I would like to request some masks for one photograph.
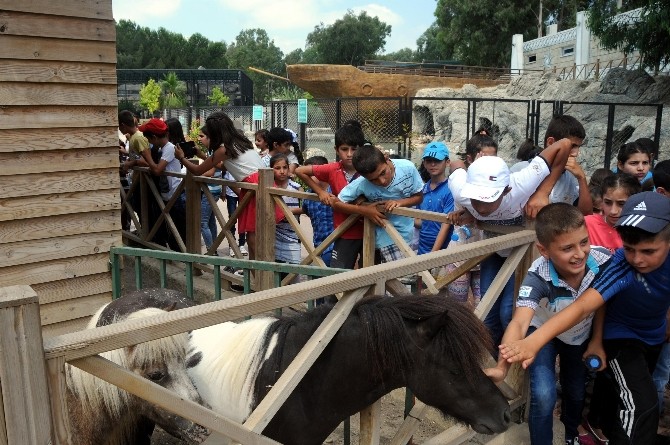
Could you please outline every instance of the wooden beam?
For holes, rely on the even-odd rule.
[[[95,295],[90,295],[78,298],[73,298],[40,306],[40,318],[42,326],[68,321],[72,319],[77,319],[92,316],[98,309],[112,300],[112,291]]]
[[[381,418],[381,398],[360,412],[359,445],[378,445],[380,441],[381,427],[382,423]]]
[[[69,445],[73,443],[71,433],[68,407],[67,406],[67,387],[65,371],[65,361],[61,357],[46,361],[47,377],[50,398],[51,416],[53,426],[54,440],[54,445]]]
[[[408,246],[406,242],[394,226],[388,221],[384,229],[394,242],[406,258],[410,258],[417,257],[416,253]],[[435,285],[435,279],[427,270],[419,272],[423,280],[423,284],[426,286],[428,293],[435,295],[439,292]]]
[[[43,14],[58,15],[74,17],[86,17],[90,18],[112,20],[112,3],[108,1],[68,0],[60,0],[56,2],[45,0],[27,0],[19,2],[7,2],[2,5],[2,9],[12,11],[29,12],[39,14]]]
[[[5,59],[0,67],[0,82],[56,83],[61,84],[69,83],[82,84],[94,84],[117,85],[116,70],[114,64],[47,61],[35,60],[23,60]]]
[[[107,63],[116,64],[116,42],[107,42],[80,40],[58,39],[47,39],[36,37],[14,36],[3,36],[3,43],[0,47],[0,59],[46,60],[55,61],[82,62]]]
[[[75,235],[86,235],[121,230],[120,210],[109,210],[101,212],[81,213],[35,218],[26,220],[4,221],[0,236],[0,249],[3,249],[3,245],[13,244],[17,247],[19,242],[43,239],[51,239]],[[0,258],[11,259],[17,257],[17,252],[11,248],[10,251],[0,254]],[[28,225],[31,230],[25,230]]]
[[[3,82],[0,92],[0,102],[8,106],[116,106],[118,102],[116,90],[107,85],[93,85],[63,84],[55,85],[51,83],[33,83],[29,84],[16,82]]]
[[[425,441],[422,445],[458,445],[475,436],[475,431],[465,424],[460,423],[453,426],[439,434]]]
[[[118,168],[112,169],[102,169],[34,174],[10,176],[0,176],[0,199],[9,198],[79,192],[83,190],[91,190],[112,189],[118,192],[119,182]]]
[[[425,414],[428,410],[428,406],[419,400],[416,400],[414,405],[409,414],[405,418],[403,422],[392,439],[389,445],[407,445],[415,431],[418,429]]]
[[[71,16],[63,16],[57,17],[41,14],[28,13],[5,10],[0,11],[0,22],[4,25],[3,35],[38,37],[57,39],[69,39],[112,42],[116,42],[116,32],[114,20],[104,20]]]
[[[120,211],[119,194],[117,189],[104,189],[102,190],[80,191],[79,192],[19,197],[8,197],[0,199],[0,221],[28,220],[28,219],[80,213],[116,211]]]
[[[38,296],[41,305],[45,305],[70,299],[105,293],[111,293],[112,289],[109,273],[102,273],[100,274],[88,275],[69,279],[37,284],[31,286]]]
[[[112,127],[107,126],[99,127],[90,127],[84,128],[79,128],[75,131],[71,128],[34,128],[0,129],[0,140],[5,141],[0,146],[0,152],[5,153],[28,152],[48,150],[68,150],[82,148],[107,147],[116,147],[118,143],[118,136],[116,130]]]
[[[274,176],[272,170],[268,169],[260,169],[258,172],[259,177],[258,188],[256,194],[256,231],[255,235],[256,249],[256,259],[264,261],[275,261],[275,207],[274,202],[271,196],[266,190],[274,185]],[[266,271],[257,271],[257,290],[271,289],[274,285],[274,278],[273,273]]]
[[[0,276],[0,286],[7,286],[19,283],[24,283],[30,285],[73,278],[79,276],[103,273],[108,273],[109,267],[109,253],[105,252],[99,254],[69,258],[63,258],[56,260],[39,263],[28,264],[15,266],[3,267]]]
[[[90,106],[49,106],[45,105],[35,106],[11,106],[0,108],[0,130],[8,130],[16,128],[30,129],[65,128],[75,129],[73,133],[84,127],[109,127],[108,131],[114,136],[114,146],[118,141],[116,130],[118,123],[117,104],[113,106],[98,107]]]

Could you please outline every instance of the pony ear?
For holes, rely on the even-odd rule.
[[[441,330],[444,325],[448,323],[449,319],[448,311],[445,310],[444,312],[438,315],[433,316],[426,320],[421,322],[418,327],[419,334],[426,337],[426,338],[431,339]]]

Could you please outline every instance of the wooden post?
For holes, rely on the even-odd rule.
[[[194,181],[193,176],[190,171],[184,179],[185,183],[186,205],[186,236],[185,243],[187,253],[201,254],[201,230],[200,221],[201,213],[200,209],[201,205],[201,199],[200,184]]]
[[[274,186],[274,175],[272,169],[259,169],[259,181],[256,196],[256,260],[267,261],[273,262],[275,258],[274,246],[275,244],[275,205],[273,200],[267,189]],[[257,290],[264,290],[274,288],[274,280],[273,273],[268,271],[257,271]]]
[[[2,391],[2,401],[7,444],[45,445],[52,443],[48,392],[40,322],[39,303],[36,293],[28,286],[21,285],[0,288],[0,387]]]

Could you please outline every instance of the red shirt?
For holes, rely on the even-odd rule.
[[[590,244],[594,246],[601,246],[609,249],[612,253],[617,249],[623,247],[622,239],[614,227],[610,226],[605,220],[603,216],[594,214],[585,217],[586,226],[588,231]]]
[[[344,170],[340,161],[322,165],[312,165],[313,175],[321,181],[326,182],[330,185],[332,193],[337,196],[344,187],[350,183],[346,178]],[[340,237],[346,239],[363,239],[363,219],[361,218]],[[348,218],[349,214],[339,212],[333,209],[333,217],[334,227],[336,228]]]

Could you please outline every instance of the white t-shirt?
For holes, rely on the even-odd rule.
[[[223,162],[226,169],[233,177],[235,181],[239,182],[261,169],[266,167],[258,153],[254,149],[248,150],[242,153],[236,158],[225,159]]]
[[[567,203],[572,205],[579,198],[579,185],[577,179],[573,174],[566,170],[562,174],[553,188],[549,196],[550,203]]]
[[[169,141],[161,150],[161,160],[165,160],[167,163],[165,171],[181,173],[182,169],[180,161],[175,158],[175,146]],[[169,200],[173,195],[175,191],[182,179],[179,177],[167,176],[169,187],[169,191],[165,193],[161,193],[161,198],[165,201]]]

